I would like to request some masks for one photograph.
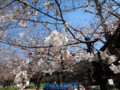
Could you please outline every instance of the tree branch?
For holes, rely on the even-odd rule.
[[[62,21],[62,20],[54,17],[46,13],[45,13],[38,9],[26,3],[19,0],[16,0],[21,3],[22,3],[27,6],[32,7],[30,8],[34,9],[39,12],[53,19],[60,21]]]
[[[9,6],[17,0],[13,0],[13,1],[1,8],[0,9],[1,10]]]
[[[110,37],[109,39],[100,50],[100,51],[104,51],[113,41],[118,32],[120,32],[120,24],[119,24],[116,30],[112,36],[111,35],[111,39]]]

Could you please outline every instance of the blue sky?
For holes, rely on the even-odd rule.
[[[75,26],[80,25],[81,26],[85,25],[89,25],[91,20],[93,20],[94,16],[94,15],[87,13],[84,12],[84,10],[81,10],[79,9],[73,12],[67,13],[65,16],[67,22],[69,23],[70,21],[70,24]]]

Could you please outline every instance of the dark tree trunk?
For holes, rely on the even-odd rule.
[[[59,74],[59,84],[62,84],[63,79],[62,81],[63,77],[63,71],[62,70],[64,70],[64,63],[63,56],[61,56],[61,65],[62,69],[61,70]]]
[[[42,80],[43,76],[44,75],[41,76],[39,72],[38,75],[36,86],[36,90],[39,90],[40,88],[40,81]]]
[[[109,90],[108,80],[106,79],[102,79],[100,82],[100,89],[103,90]]]
[[[63,79],[62,81],[63,77],[62,79],[63,74],[62,76],[62,70],[59,75],[59,84],[62,84]]]
[[[39,90],[40,86],[40,80],[38,78],[38,81],[36,85],[36,90]]]
[[[110,79],[112,74],[113,74],[110,70],[108,66],[106,64],[102,64],[99,62],[92,62],[92,63],[95,68],[94,67],[94,72],[93,76],[96,81],[97,84],[100,85],[100,89],[103,90],[109,90],[108,79],[109,77]]]

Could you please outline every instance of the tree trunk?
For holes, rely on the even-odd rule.
[[[62,54],[61,57],[61,66],[62,68],[59,74],[59,83],[62,84],[63,72],[62,70],[64,70],[64,62]]]
[[[40,81],[42,80],[43,76],[43,74],[41,77],[39,72],[37,81],[36,86],[36,90],[39,90],[40,88]]]
[[[60,77],[60,82],[58,83],[62,84],[62,72],[60,72],[59,79]]]
[[[106,68],[107,70],[107,66],[103,65],[99,62],[92,62],[92,65],[95,67],[94,70],[93,76],[96,81],[97,84],[100,85],[100,89],[103,90],[109,90],[108,79],[109,77],[110,79],[111,74],[110,72],[107,72]],[[109,73],[110,75],[108,75]]]
[[[40,86],[40,79],[39,79],[36,86],[36,90],[39,90]]]
[[[102,79],[100,83],[100,89],[103,90],[110,90],[109,87],[107,79]]]

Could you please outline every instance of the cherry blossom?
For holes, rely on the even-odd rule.
[[[17,86],[17,87],[22,89],[29,85],[29,78],[27,74],[27,71],[21,71],[16,75],[15,80],[15,82]]]
[[[104,52],[100,52],[101,56],[101,58],[107,62],[109,63],[107,64],[111,64],[116,61],[116,56],[114,55],[108,55],[106,51]]]
[[[62,47],[62,46],[67,44],[68,43],[68,39],[65,34],[55,31],[51,31],[53,32],[50,34],[51,35],[44,39],[46,40],[44,42],[49,45],[52,45],[57,48]]]
[[[120,66],[117,66],[113,64],[111,64],[110,68],[115,74],[120,73]]]

